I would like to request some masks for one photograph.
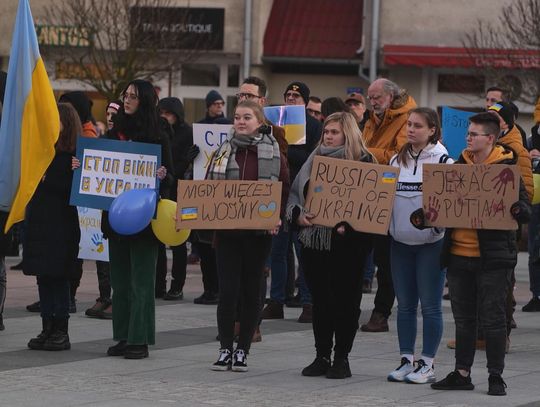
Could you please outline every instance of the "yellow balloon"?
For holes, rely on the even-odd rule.
[[[540,174],[533,174],[534,186],[534,194],[532,202],[532,204],[536,204],[540,203]]]
[[[183,244],[188,238],[191,231],[186,229],[177,231],[175,222],[177,203],[171,200],[163,199],[158,202],[157,209],[157,217],[151,221],[151,226],[155,235],[161,242],[170,246],[177,246]]]

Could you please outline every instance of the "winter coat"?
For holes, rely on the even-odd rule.
[[[202,124],[232,124],[232,121],[227,118],[223,115],[215,117],[211,117],[207,114],[204,118],[198,121],[197,122],[197,123]]]
[[[9,247],[9,232],[8,235],[4,234],[4,228],[9,214],[8,212],[0,211],[0,258],[1,258],[5,257]]]
[[[517,234],[515,230],[504,230],[476,229],[480,253],[480,257],[482,269],[493,269],[514,268],[517,263],[517,257],[518,251],[516,239]],[[518,203],[520,208],[520,212],[516,220],[520,223],[527,223],[531,214],[531,205],[522,179],[520,178],[519,198]],[[443,247],[441,254],[441,267],[444,268],[449,264],[450,251],[453,243],[452,236],[454,229],[449,227],[445,232]],[[488,165],[494,165],[503,164],[514,165],[518,162],[518,157],[515,151],[504,145],[499,144],[494,148],[500,148],[504,149],[504,156],[501,160]],[[464,157],[465,151],[456,162],[456,164],[462,164],[471,162]]]
[[[534,111],[534,122],[536,123],[540,123],[540,97],[539,97],[536,103]]]
[[[45,173],[44,179],[40,182],[26,210],[24,225],[25,229],[23,243],[24,256],[23,271],[24,275],[30,275],[56,277],[68,277],[73,271],[77,261],[79,247],[80,231],[77,209],[69,204],[73,172],[71,168],[72,154],[65,152],[57,152],[52,162]]]
[[[306,112],[306,144],[302,145],[289,145],[287,158],[289,165],[290,181],[293,182],[302,166],[313,151],[317,145],[321,137],[322,131],[322,123],[314,118]]]
[[[409,111],[417,106],[413,98],[404,92],[395,99],[390,107],[386,110],[381,122],[377,127],[377,119],[374,112],[370,111],[370,117],[364,126],[363,135],[366,145],[370,151],[376,158],[379,164],[387,164],[392,156],[396,154],[406,142],[406,125]]]
[[[418,245],[436,242],[444,237],[444,230],[437,228],[427,228],[423,230],[419,230],[411,225],[410,218],[411,213],[423,206],[422,201],[423,196],[422,191],[422,170],[423,164],[437,164],[442,162],[453,163],[452,159],[448,157],[446,148],[439,142],[436,144],[429,144],[422,150],[416,159],[409,154],[407,156],[407,167],[397,162],[397,155],[391,159],[390,165],[400,168],[399,179],[396,187],[396,191],[389,231],[394,240],[409,245]]]
[[[532,172],[531,159],[527,150],[523,145],[521,135],[517,127],[513,126],[508,132],[499,138],[499,142],[509,147],[517,153],[518,158],[517,162],[520,170],[520,174],[526,188],[530,201],[532,201],[534,190],[534,184]]]

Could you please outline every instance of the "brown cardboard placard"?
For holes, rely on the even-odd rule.
[[[202,180],[194,181],[186,181],[180,180],[178,184],[177,220],[176,225],[178,229],[246,229],[267,230],[274,229],[280,219],[280,214],[282,183],[273,181]]]
[[[517,230],[517,223],[510,214],[511,205],[518,200],[520,181],[519,168],[515,165],[506,165],[498,164],[494,165],[440,164],[423,164],[423,207],[428,225],[443,227],[453,227],[479,229]]]
[[[344,221],[349,223],[354,230],[385,235],[388,231],[395,194],[396,184],[400,170],[395,167],[319,156],[314,159],[306,201],[305,209],[316,216],[311,220],[313,224],[332,227],[339,223]]]

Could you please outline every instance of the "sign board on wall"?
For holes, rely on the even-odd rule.
[[[385,235],[388,231],[394,199],[399,170],[395,167],[347,160],[316,156],[314,160],[306,200],[305,209],[316,216],[310,222],[319,225],[333,227],[337,224],[344,221],[349,223],[354,230]]]
[[[510,214],[511,205],[518,200],[520,181],[519,170],[517,166],[504,165],[500,164],[495,165],[437,164],[423,164],[423,207],[428,225],[444,227],[453,227],[479,229],[517,230],[517,224]]]

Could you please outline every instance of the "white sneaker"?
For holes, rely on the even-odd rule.
[[[226,371],[231,369],[232,363],[232,358],[231,351],[228,349],[220,349],[219,352],[219,356],[217,361],[211,366],[211,370],[218,371]]]
[[[387,380],[393,382],[403,382],[408,374],[414,371],[414,367],[412,363],[406,357],[402,357],[400,366],[389,374],[387,377]]]
[[[434,368],[427,366],[423,359],[419,359],[417,363],[417,368],[412,372],[408,374],[405,378],[405,382],[410,383],[419,384],[432,383],[436,381],[435,373],[434,372]]]

